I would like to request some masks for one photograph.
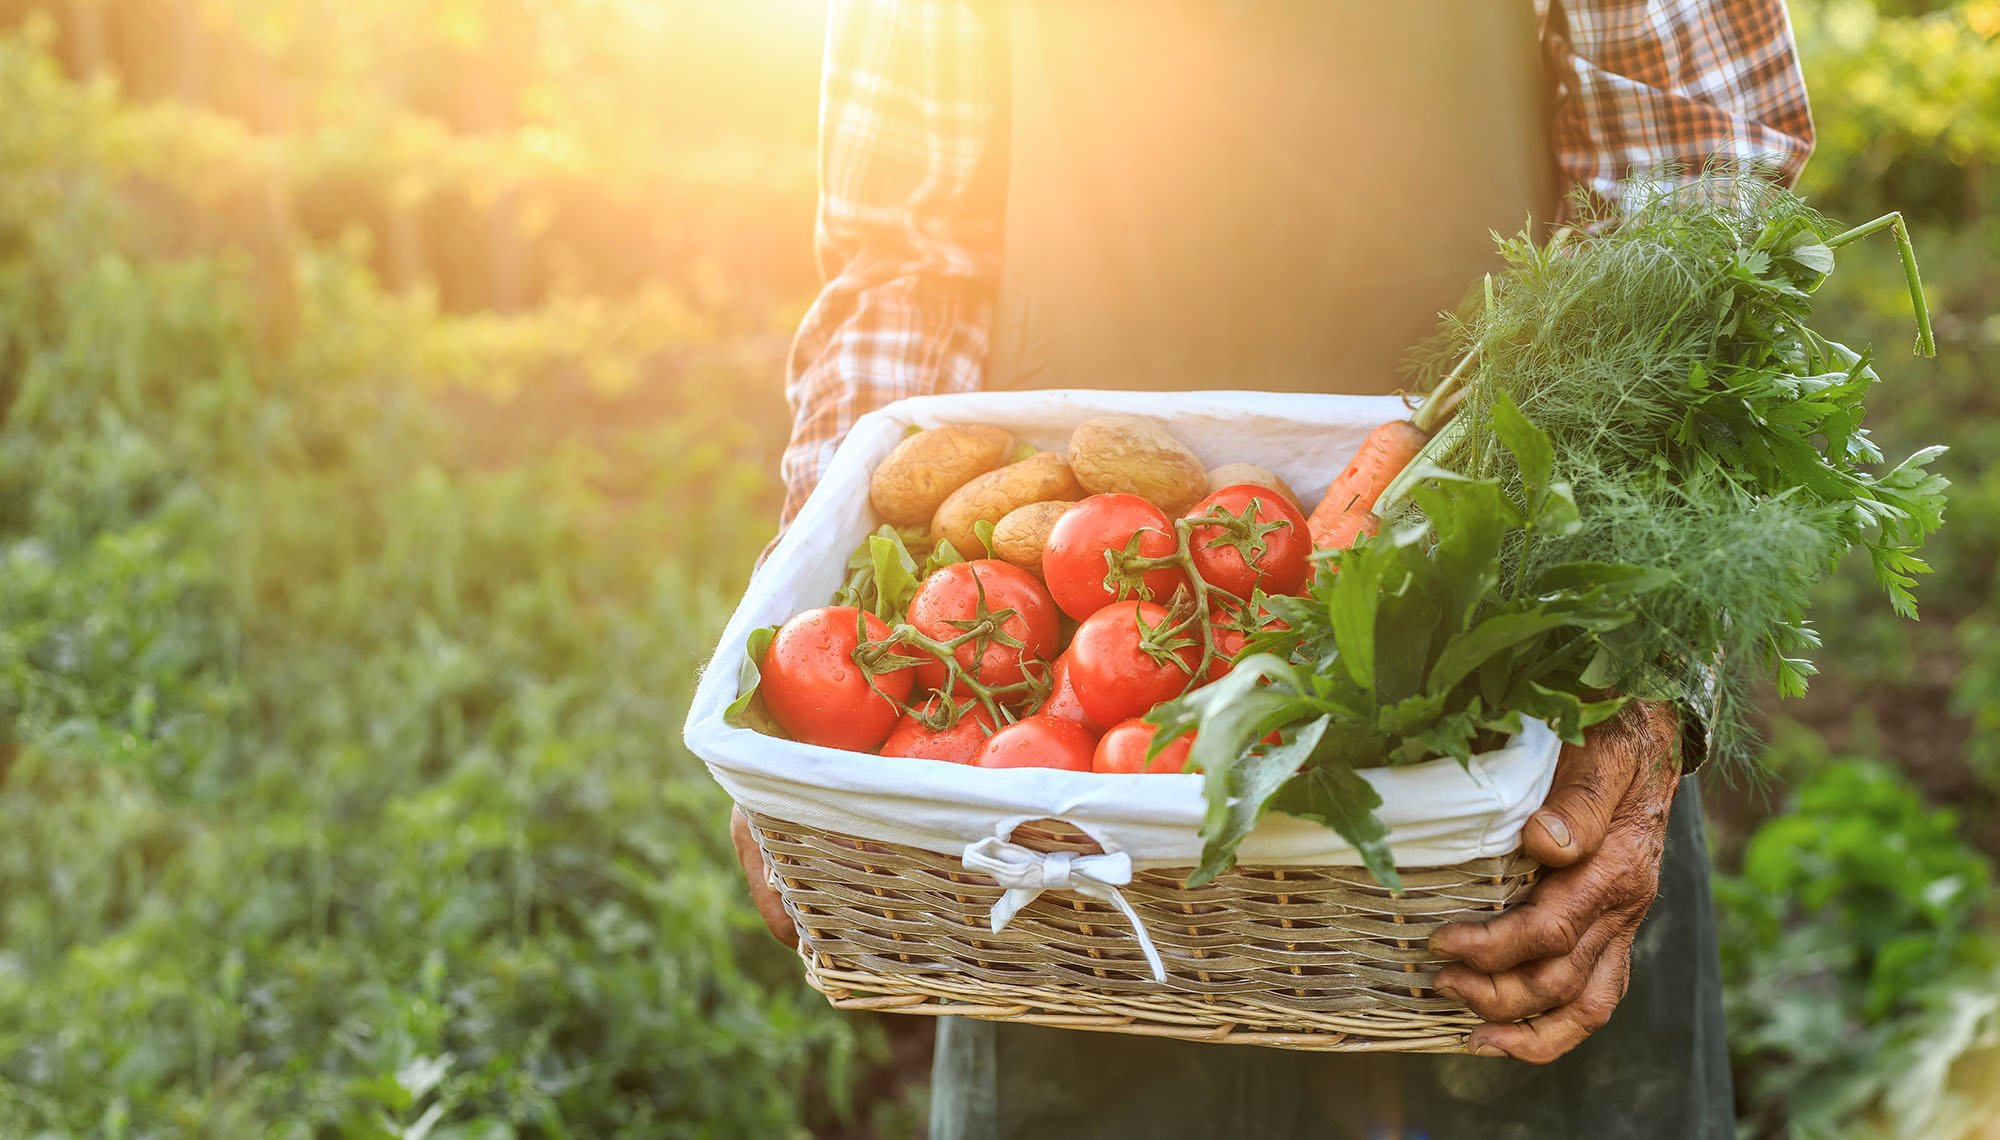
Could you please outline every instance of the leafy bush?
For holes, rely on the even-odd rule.
[[[1970,1053],[2000,1045],[2000,942],[1978,924],[1993,898],[1988,862],[1959,838],[1955,813],[1925,808],[1916,790],[1887,764],[1846,759],[1826,764],[1799,787],[1790,808],[1761,826],[1745,851],[1741,874],[1718,878],[1732,1047],[1750,1122],[1801,1137],[1848,1135],[1877,1128],[1898,1136],[1949,1137],[2000,1108],[1989,1086],[1953,1077],[1953,1065]],[[1973,1062],[1998,1075],[1994,1055]]]
[[[483,404],[433,389],[456,368],[516,367],[544,387],[600,358],[663,383],[644,357],[659,345],[712,354],[685,326],[610,346],[546,315],[452,319],[383,295],[341,250],[310,252],[297,266],[297,331],[274,338],[261,323],[259,280],[240,259],[134,257],[131,219],[98,170],[123,111],[64,83],[34,44],[0,37],[0,530],[0,827],[0,1136],[777,1136],[827,1124],[876,1045],[808,992],[746,904],[721,825],[727,802],[677,741],[694,670],[773,515],[767,450],[703,372],[673,397],[688,416],[496,462],[453,430]]]

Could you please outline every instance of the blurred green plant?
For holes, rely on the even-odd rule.
[[[2000,943],[1987,927],[1993,895],[1988,861],[1959,837],[1956,813],[1925,808],[1918,791],[1891,766],[1875,761],[1819,759],[1785,811],[1764,823],[1747,846],[1741,873],[1717,878],[1731,1037],[1746,1125],[1754,1135],[1954,1137],[2000,1109],[1993,1088],[1953,1070],[1963,1062],[1990,1076],[2000,1041]]]
[[[293,269],[299,319],[282,337],[261,326],[260,275],[242,257],[135,257],[132,219],[102,157],[131,124],[116,102],[66,83],[32,39],[0,35],[0,530],[0,983],[0,1135],[390,1137],[801,1135],[857,1113],[849,1093],[880,1041],[830,1012],[747,907],[722,824],[727,802],[677,740],[694,672],[773,517],[768,440],[744,414],[760,405],[713,381],[732,361],[684,307],[648,300],[459,319],[381,292],[344,248],[305,249]],[[499,375],[585,401],[601,369],[630,389],[666,386],[671,414],[606,431],[592,444],[511,432],[512,453],[478,437],[479,422],[511,413],[462,381]]]
[[[1986,170],[2000,151],[2000,5],[1991,0],[1796,0],[1790,5],[1812,101],[1818,141],[1805,186],[1827,209],[1839,213],[1892,200],[1919,217],[1965,219],[1985,214],[1991,191],[1986,185]]]

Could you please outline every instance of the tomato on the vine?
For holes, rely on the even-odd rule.
[[[1096,723],[1113,725],[1144,714],[1156,705],[1181,694],[1200,663],[1200,645],[1185,633],[1169,634],[1175,617],[1166,607],[1150,602],[1125,602],[1100,609],[1078,627],[1068,651],[1071,681],[1083,711]]]
[[[1066,650],[1056,659],[1051,668],[1051,690],[1049,696],[1035,712],[1077,722],[1095,733],[1102,730],[1083,709],[1077,698],[1071,675],[1071,656]]]
[[[937,720],[942,706],[940,698],[932,697],[920,709],[903,715],[879,750],[879,755],[939,760],[967,764],[974,761],[996,728],[993,716],[977,700],[961,703],[956,721],[946,728],[934,728],[928,721]]]
[[[998,637],[980,637],[959,646],[952,652],[960,667],[987,686],[1008,686],[1023,680],[1022,662],[1052,658],[1059,649],[1059,616],[1048,593],[1029,571],[1000,560],[982,559],[943,566],[924,579],[906,610],[909,623],[919,632],[941,642],[963,636],[983,615],[995,617],[1012,610],[999,624],[999,631],[1020,644],[1011,647]],[[916,667],[918,685],[927,690],[942,690],[948,678],[944,662],[922,650],[911,648],[908,654],[923,659]]]
[[[1234,525],[1249,533],[1232,533],[1231,527],[1218,522],[1193,527],[1190,534],[1190,556],[1195,569],[1206,583],[1246,600],[1260,587],[1270,594],[1289,594],[1310,576],[1312,543],[1305,517],[1283,496],[1268,488],[1246,483],[1220,489],[1195,505],[1183,517],[1190,520],[1202,518],[1218,508],[1238,521]]]
[[[1241,627],[1234,615],[1217,606],[1211,613],[1210,626],[1214,651],[1206,675],[1208,681],[1218,680],[1230,671],[1235,657],[1242,652],[1247,644],[1249,633]],[[1222,599],[1212,598],[1212,603]]]
[[[1172,521],[1155,505],[1133,494],[1110,493],[1089,496],[1066,509],[1051,529],[1043,553],[1042,568],[1050,592],[1063,611],[1079,621],[1123,597],[1168,603],[1187,580],[1184,571],[1178,565],[1166,565],[1139,572],[1132,582],[1105,584],[1112,571],[1106,553],[1127,551],[1137,536],[1136,552],[1139,557],[1156,558],[1174,555],[1178,546]]]
[[[870,753],[883,743],[901,713],[896,705],[909,697],[915,671],[908,665],[876,672],[872,688],[866,668],[855,659],[863,636],[872,643],[887,640],[891,631],[879,618],[850,606],[830,606],[804,611],[782,624],[759,664],[759,692],[768,711],[789,736],[806,743]]]
[[[1242,654],[1251,635],[1261,631],[1289,629],[1288,624],[1261,606],[1256,607],[1219,595],[1210,595],[1210,629],[1214,651],[1206,677],[1208,681],[1218,680],[1229,672],[1236,657]]]
[[[1194,739],[1192,732],[1167,744],[1149,762],[1146,755],[1156,736],[1157,727],[1139,718],[1133,718],[1116,725],[1100,739],[1093,756],[1092,770],[1101,773],[1178,774],[1184,770]]]
[[[973,763],[976,767],[989,768],[1043,767],[1082,771],[1090,771],[1097,735],[1076,722],[1037,713],[997,732],[988,740]]]

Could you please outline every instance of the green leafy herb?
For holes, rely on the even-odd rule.
[[[1812,588],[1851,547],[1862,547],[1894,612],[1915,617],[1913,585],[1929,568],[1918,551],[1942,520],[1946,480],[1927,468],[1943,448],[1926,448],[1889,468],[1863,425],[1865,399],[1878,378],[1868,352],[1850,349],[1809,328],[1812,294],[1833,270],[1838,248],[1869,233],[1892,228],[1899,243],[1919,324],[1919,352],[1930,352],[1928,318],[1905,230],[1894,214],[1845,233],[1775,185],[1711,175],[1650,199],[1604,234],[1538,244],[1525,234],[1501,245],[1510,268],[1489,280],[1469,311],[1447,321],[1419,366],[1435,376],[1450,362],[1460,413],[1397,491],[1442,471],[1498,481],[1512,497],[1530,502],[1547,488],[1565,488],[1534,513],[1544,540],[1503,551],[1503,573],[1513,582],[1536,583],[1561,565],[1644,565],[1662,576],[1631,625],[1610,639],[1584,676],[1586,684],[1682,701],[1707,721],[1713,758],[1749,762],[1754,744],[1746,693],[1760,671],[1786,696],[1804,692],[1818,640],[1806,616]],[[1523,450],[1518,433],[1524,422],[1547,431],[1552,447]]]
[[[1570,564],[1544,581],[1502,583],[1502,552],[1527,550],[1570,533],[1576,525],[1568,490],[1545,476],[1524,500],[1511,499],[1499,483],[1438,472],[1412,492],[1413,509],[1386,531],[1330,558],[1334,571],[1318,575],[1307,598],[1265,599],[1290,629],[1264,633],[1225,678],[1164,705],[1152,715],[1164,740],[1199,729],[1189,759],[1206,773],[1205,847],[1192,883],[1206,882],[1232,865],[1238,845],[1268,809],[1322,821],[1353,844],[1382,883],[1399,886],[1374,791],[1356,770],[1448,755],[1467,762],[1481,743],[1518,732],[1522,713],[1540,716],[1568,740],[1617,708],[1621,698],[1583,699],[1579,676],[1614,633],[1631,621],[1639,596],[1661,584],[1661,577],[1641,567]],[[1550,437],[1526,418],[1510,415],[1502,441],[1530,469],[1549,470]],[[1282,729],[1279,745],[1263,743],[1273,729]]]

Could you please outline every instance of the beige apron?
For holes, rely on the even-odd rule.
[[[1489,229],[1509,233],[1549,213],[1554,197],[1532,5],[1526,0],[1013,0],[991,10],[1012,40],[1007,235],[988,385],[995,387],[1241,388],[1379,393],[1400,387],[1399,360],[1494,262]],[[1545,1068],[1462,1056],[1313,1054],[948,1019],[940,1027],[932,1093],[932,1140],[1261,1137],[1565,1140],[1570,1137],[1720,1138],[1734,1135],[1716,945],[1697,793],[1690,777],[1673,811],[1660,895],[1635,944],[1633,986],[1610,1024],[1565,1059]]]
[[[1515,232],[1532,216],[1548,219],[1555,197],[1532,6],[1499,0],[1310,1],[1029,2],[1012,5],[1012,120],[1007,230],[989,382],[992,387],[1242,388],[1380,393],[1399,387],[1399,359],[1494,261],[1490,231]]]

